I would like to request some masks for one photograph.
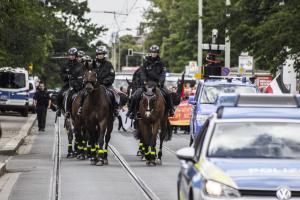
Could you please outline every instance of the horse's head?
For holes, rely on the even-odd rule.
[[[146,117],[150,117],[152,112],[154,109],[157,98],[156,91],[156,84],[149,82],[151,83],[146,84],[146,86],[145,86],[142,98],[142,104],[145,109],[145,115]]]
[[[88,93],[92,92],[94,90],[96,82],[97,82],[97,73],[94,71],[90,69],[88,69],[87,71],[86,69],[84,76],[84,81],[83,79],[85,87]]]
[[[134,86],[132,81],[129,81],[126,77],[126,81],[128,85],[127,90],[127,95],[128,99],[131,99],[132,95],[134,92]]]

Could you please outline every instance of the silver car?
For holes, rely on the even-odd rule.
[[[204,127],[194,143],[194,146],[182,149],[177,152],[177,156],[181,161],[181,168],[178,177],[178,199],[270,199],[277,199],[281,200],[296,199],[300,199],[300,100],[299,96],[289,96],[289,100],[283,101],[282,106],[278,105],[279,101],[275,100],[277,105],[261,106],[257,104],[251,106],[251,101],[247,101],[247,106],[237,103],[240,106],[222,107],[206,121]],[[288,103],[294,101],[294,104]]]

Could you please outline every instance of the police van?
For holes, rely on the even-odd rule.
[[[3,113],[7,111],[13,111],[20,112],[22,116],[26,117],[28,116],[29,96],[29,82],[28,73],[25,69],[21,68],[2,67],[4,68],[0,68],[0,111]]]

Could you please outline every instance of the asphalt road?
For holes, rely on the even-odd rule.
[[[138,143],[130,133],[113,132],[111,142],[111,147],[114,151],[109,150],[109,164],[106,166],[91,166],[88,160],[82,161],[66,158],[67,148],[67,137],[61,127],[59,148],[55,145],[57,140],[55,133],[55,127],[53,123],[54,119],[54,113],[48,114],[48,124],[46,128],[46,132],[38,133],[35,128],[31,135],[33,142],[32,147],[27,146],[27,150],[21,151],[20,155],[14,156],[9,162],[7,166],[8,174],[14,177],[11,182],[9,200],[32,200],[50,199],[52,193],[57,190],[58,199],[69,200],[67,199],[78,200],[87,199],[91,200],[96,199],[114,199],[119,200],[126,199],[149,199],[149,192],[152,199],[176,199],[176,181],[179,168],[179,162],[175,155],[175,151],[188,145],[188,136],[184,135],[174,135],[171,141],[167,142],[163,151],[162,166],[148,166],[135,155],[138,147]],[[59,159],[55,163],[55,155],[59,155]]]

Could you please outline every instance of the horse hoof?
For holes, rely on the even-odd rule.
[[[142,156],[142,155],[141,151],[137,151],[136,157],[137,156]]]
[[[141,158],[141,161],[146,161],[146,159],[143,155]]]
[[[162,163],[161,159],[157,159],[156,162],[157,165],[162,165]]]
[[[103,160],[99,160],[97,164],[95,165],[99,166],[103,166],[104,165],[104,161]]]
[[[152,160],[151,163],[152,164],[155,166],[156,166],[156,161],[154,160]]]
[[[96,165],[97,163],[97,161],[93,159],[90,161],[91,166],[92,165]]]
[[[74,154],[71,152],[67,154],[67,158],[74,158]]]
[[[146,165],[149,166],[151,165],[151,162],[150,161],[146,161]]]
[[[102,161],[104,162],[103,163],[104,165],[108,165],[108,160],[106,159]]]

